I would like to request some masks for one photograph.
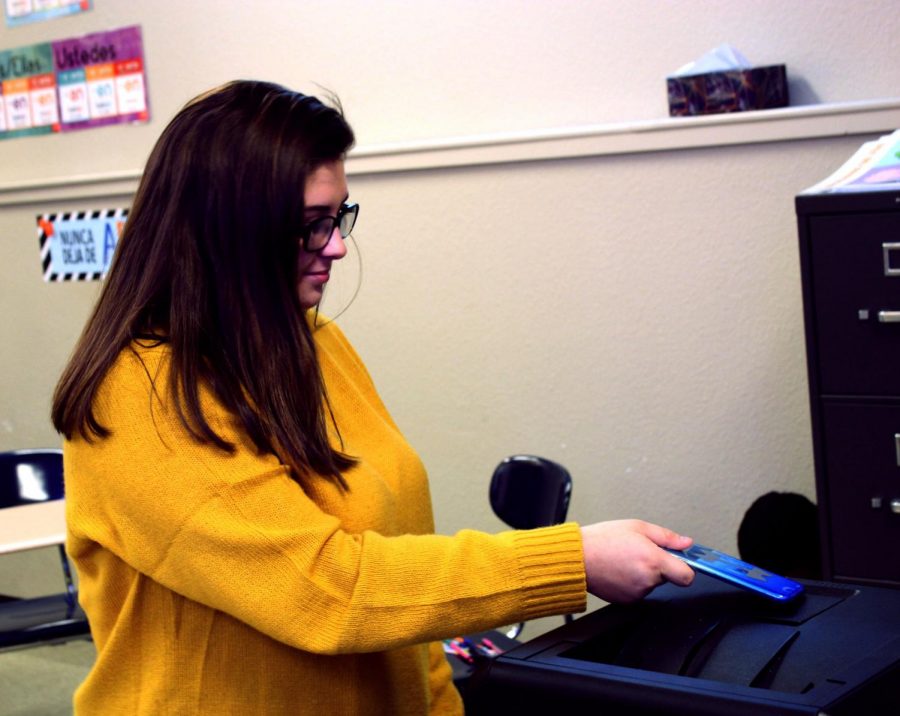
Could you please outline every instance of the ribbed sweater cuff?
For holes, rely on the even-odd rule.
[[[525,620],[529,620],[546,616],[584,611],[586,607],[586,583],[581,532],[577,523],[567,523],[560,525],[530,530],[522,530],[505,533],[512,539],[517,555],[519,571],[527,591]]]

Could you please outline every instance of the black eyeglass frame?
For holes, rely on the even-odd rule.
[[[339,209],[336,216],[328,216],[320,217],[310,222],[301,228],[299,236],[303,250],[309,253],[317,253],[325,249],[331,241],[335,228],[340,231],[342,239],[346,239],[352,231],[356,223],[359,212],[359,203],[343,203]],[[326,223],[322,230],[323,242],[318,246],[311,246],[310,242],[318,227],[323,226],[323,222],[330,222],[330,226]],[[344,224],[349,220],[349,225]]]

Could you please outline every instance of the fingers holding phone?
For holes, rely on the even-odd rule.
[[[662,548],[687,549],[692,543],[691,539],[654,524],[638,520],[616,520],[581,527],[588,591],[604,600],[612,602],[630,602],[644,597],[656,587],[667,581],[684,586],[690,584],[693,578],[693,571],[679,559]]]

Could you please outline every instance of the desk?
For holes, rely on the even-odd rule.
[[[65,500],[53,500],[47,502],[43,502],[0,510],[0,554],[4,554],[62,544],[66,541]]]
[[[91,638],[86,617],[77,603],[77,593],[72,581],[67,558],[60,548],[62,565],[66,588],[64,592],[39,597],[11,598],[0,605],[0,650],[66,641],[75,638]],[[49,500],[0,510],[0,555],[46,547],[63,546],[66,536],[65,503],[63,499]]]

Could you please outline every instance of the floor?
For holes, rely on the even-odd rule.
[[[95,648],[91,641],[79,640],[62,644],[10,651],[0,653],[0,716],[67,716],[72,714],[72,696],[76,688],[86,676],[95,657]]]

